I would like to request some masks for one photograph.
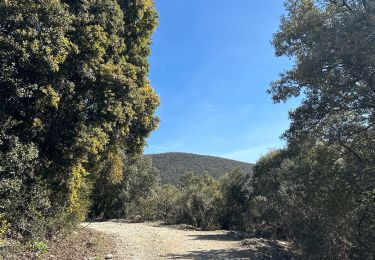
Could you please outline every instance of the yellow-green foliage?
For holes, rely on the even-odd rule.
[[[24,1],[20,2],[14,1],[3,1],[3,8],[15,9],[17,8],[19,12],[27,12],[23,17],[19,15],[18,19],[25,19],[27,24],[37,23],[39,21],[43,20],[42,14],[48,4],[49,15],[54,16],[59,17],[60,21],[55,20],[57,26],[53,26],[52,23],[48,24],[44,24],[44,30],[40,30],[37,26],[30,26],[23,28],[18,28],[13,31],[13,33],[15,40],[13,44],[17,45],[25,54],[24,58],[36,57],[39,59],[43,59],[51,71],[55,72],[59,71],[60,66],[66,59],[70,51],[75,48],[74,44],[64,34],[65,28],[57,25],[61,20],[65,20],[65,25],[69,27],[72,17],[67,11],[66,6],[61,5],[60,1],[56,0],[49,0],[48,3],[33,1]],[[57,46],[50,45],[59,37],[59,41]]]
[[[67,197],[68,199],[68,212],[75,215],[78,220],[83,220],[87,212],[89,205],[87,194],[90,189],[89,184],[87,183],[87,178],[89,174],[88,167],[88,163],[98,161],[103,153],[108,142],[108,136],[102,128],[98,127],[90,128],[86,126],[81,126],[81,134],[77,141],[76,146],[77,148],[82,149],[83,152],[77,160],[76,164],[71,169],[70,178],[68,182],[68,187],[69,193]],[[114,174],[119,174],[121,166],[118,165],[118,161],[116,157],[112,156],[115,163],[113,167]]]
[[[109,141],[109,137],[107,133],[100,127],[90,127],[83,125],[82,124],[80,131],[80,135],[77,141],[76,146],[82,149],[84,149],[84,155],[89,156],[87,155],[97,156],[101,154],[105,149],[107,144]],[[87,158],[83,158],[86,162]]]
[[[92,181],[90,178],[90,174],[83,165],[86,165],[83,163],[78,163],[72,167],[72,173],[68,183],[68,187],[69,191],[67,199],[68,203],[67,212],[74,223],[72,224],[82,221],[86,218],[88,212],[91,204],[90,200],[90,194],[92,187]]]
[[[26,222],[30,227],[36,218],[52,217],[56,219],[58,214],[67,219],[82,219],[90,203],[90,190],[104,166],[110,165],[110,173],[107,177],[116,184],[122,181],[123,166],[120,151],[130,154],[142,151],[145,139],[156,126],[158,119],[153,115],[159,102],[151,87],[143,87],[149,84],[148,79],[151,36],[157,24],[157,15],[152,1],[139,0],[121,1],[114,0],[96,1],[24,0],[26,1],[0,1],[0,28],[5,28],[0,34],[0,75],[1,83],[0,108],[0,159],[7,163],[9,158],[1,157],[11,151],[9,143],[10,137],[21,140],[23,144],[32,144],[38,157],[28,169],[20,163],[21,157],[13,162],[15,169],[8,167],[0,176],[0,183],[7,176],[32,174],[32,179],[46,191],[46,198],[53,206],[49,211],[36,207]],[[22,195],[32,200],[38,196],[29,189]],[[6,123],[14,117],[18,119],[4,131]],[[18,228],[23,236],[30,236],[31,232]],[[0,194],[7,194],[4,184]],[[17,213],[12,212],[12,225]],[[25,214],[20,206],[18,214]],[[28,183],[22,177],[20,183]]]
[[[35,119],[34,117],[33,124],[33,128],[38,129],[42,127],[43,125],[43,123],[41,119],[36,117]]]
[[[84,177],[88,174],[84,167],[83,167],[81,163],[77,163],[79,164],[73,166],[71,172],[71,177],[68,184],[69,189],[69,193],[68,202],[69,203],[68,210],[69,213],[77,212],[81,207],[79,192],[81,187],[82,187],[82,182],[84,181]],[[84,216],[79,216],[79,218],[84,218]]]
[[[9,224],[8,222],[2,214],[0,214],[0,244],[1,246],[2,239],[4,235],[5,235],[9,228]]]
[[[91,61],[99,62],[102,61],[102,56],[106,53],[106,49],[107,45],[109,42],[108,36],[103,27],[99,25],[90,25],[86,27],[85,27],[83,33],[85,37],[85,42],[83,42],[83,44],[84,48],[92,54],[92,58]]]
[[[109,173],[108,176],[109,182],[113,184],[120,183],[123,179],[123,168],[124,170],[123,156],[117,151],[115,152],[110,152],[108,158],[110,165]]]
[[[58,109],[59,104],[60,100],[60,96],[59,95],[54,88],[50,85],[49,85],[44,89],[41,91],[46,94],[47,98],[47,104],[51,107],[57,109]]]
[[[42,241],[35,241],[30,245],[30,249],[35,252],[37,253],[37,257],[38,259],[40,255],[45,254],[49,251],[49,249],[46,243]]]
[[[122,152],[118,151],[111,151],[107,158],[106,162],[103,166],[98,179],[94,186],[92,209],[90,216],[94,217],[115,218],[125,218],[135,214],[140,206],[137,202],[148,195],[157,185],[159,178],[157,169],[152,166],[151,160],[140,155],[126,155]]]

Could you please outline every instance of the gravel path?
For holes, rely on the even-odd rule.
[[[88,228],[100,231],[111,235],[117,241],[117,253],[113,259],[208,259],[258,259],[253,253],[240,246],[239,240],[234,238],[232,234],[226,231],[197,231],[190,229],[185,229],[163,225],[155,223],[124,223],[111,221],[105,222],[97,222],[89,224]]]

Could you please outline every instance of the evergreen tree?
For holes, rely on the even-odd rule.
[[[295,60],[295,66],[285,73],[281,74],[281,78],[273,83],[269,91],[272,95],[275,102],[285,101],[289,98],[303,93],[304,97],[302,104],[289,114],[292,122],[290,129],[284,134],[291,143],[314,133],[316,138],[338,142],[350,152],[355,152],[344,144],[360,133],[373,129],[375,117],[374,99],[375,95],[375,74],[374,70],[375,48],[375,1],[341,1],[327,0],[323,1],[305,0],[287,0],[286,5],[288,14],[282,18],[280,29],[275,35],[273,41],[277,56],[287,56]]]
[[[286,227],[288,235],[303,251],[307,259],[371,259],[375,242],[375,207],[374,165],[375,145],[374,69],[375,53],[375,1],[340,1],[286,0],[287,15],[282,18],[280,30],[275,34],[273,42],[278,56],[285,55],[295,60],[294,68],[282,74],[281,78],[273,83],[269,91],[273,96],[275,102],[285,101],[294,96],[304,95],[301,105],[290,113],[291,125],[284,136],[288,142],[288,149],[272,155],[258,163],[255,168],[254,185],[265,198],[272,209],[281,216],[277,219],[273,218],[277,225]],[[257,185],[264,183],[271,187],[270,192]]]
[[[61,210],[69,213],[74,220],[82,220],[89,205],[87,200],[91,185],[95,180],[105,161],[118,157],[118,153],[122,150],[130,154],[141,152],[148,134],[157,126],[158,120],[153,114],[159,102],[148,80],[148,65],[147,58],[150,52],[151,36],[157,24],[157,15],[152,0],[85,0],[81,1],[39,0],[24,0],[20,1],[0,1],[0,124],[2,129],[9,122],[1,142],[5,142],[7,136],[16,138],[21,145],[30,145],[35,148],[39,158],[34,174],[49,188],[52,207],[57,212]],[[3,144],[0,151],[3,155],[10,152],[9,146]],[[6,175],[6,168],[0,166],[2,177]],[[112,169],[122,168],[120,164]],[[110,175],[122,172],[118,170]]]

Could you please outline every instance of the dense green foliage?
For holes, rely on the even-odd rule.
[[[266,221],[266,229],[270,230],[272,235],[284,234],[303,250],[307,259],[373,259],[375,244],[375,142],[374,72],[375,56],[375,1],[329,1],[291,0],[286,2],[288,14],[282,18],[280,30],[276,33],[273,42],[278,56],[285,55],[295,60],[295,67],[281,75],[281,79],[273,83],[270,92],[276,102],[285,101],[291,97],[303,94],[304,98],[301,105],[295,110],[290,112],[291,126],[284,136],[288,142],[287,149],[269,155],[258,162],[254,169],[254,195],[267,202],[258,222]]]
[[[219,214],[219,221],[221,228],[227,229],[244,230],[249,230],[249,226],[250,222],[249,215],[250,206],[249,201],[251,193],[252,195],[251,174],[245,174],[237,169],[230,172],[220,179],[220,186],[221,200],[219,206],[220,213]]]
[[[202,174],[206,173],[212,176],[216,179],[218,179],[233,169],[237,168],[244,172],[248,173],[252,173],[252,164],[217,157],[184,153],[172,152],[174,153],[166,153],[146,155],[146,156],[151,158],[153,162],[153,166],[159,170],[162,184],[172,184],[176,185],[179,184],[180,178],[188,172],[192,172],[195,174]]]
[[[89,207],[91,187],[103,173],[115,179],[122,173],[121,153],[132,154],[141,152],[147,136],[156,126],[158,121],[153,115],[159,101],[147,80],[149,47],[151,36],[157,24],[157,17],[152,0],[99,0],[95,1],[43,0],[6,1],[2,0],[0,4],[0,189],[1,198],[0,215],[9,228],[9,234],[18,233],[26,238],[33,237],[40,221],[60,219],[64,222],[73,223],[84,218]],[[116,165],[108,170],[108,161]],[[46,230],[37,235],[43,237]]]
[[[257,209],[264,207],[258,216],[258,221],[253,221],[254,228],[269,236],[278,237],[282,236],[293,240],[303,251],[307,258],[324,259],[371,259],[375,242],[375,215],[373,178],[356,159],[338,146],[322,143],[311,145],[304,145],[303,150],[293,151],[278,151],[260,160],[254,169],[254,195],[252,204]],[[259,203],[259,198],[266,202]]]
[[[257,236],[292,240],[305,259],[374,259],[375,253],[375,110],[374,102],[375,66],[375,1],[339,1],[287,0],[286,4],[287,14],[282,18],[280,30],[275,34],[273,42],[278,56],[288,56],[295,61],[294,67],[282,74],[280,80],[274,82],[269,90],[275,102],[285,101],[292,97],[303,95],[302,104],[290,113],[291,125],[283,137],[287,140],[287,147],[270,153],[259,160],[254,167],[252,176],[233,172],[217,181],[206,175],[186,175],[177,187],[169,185],[161,187],[142,201],[145,217],[162,219],[171,223],[185,223],[208,229],[217,227],[245,230]]]
[[[138,207],[139,200],[146,196],[155,188],[159,181],[159,175],[156,168],[152,167],[151,160],[138,155],[130,157],[123,158],[123,162],[124,166],[121,174],[122,178],[114,183],[113,178],[109,178],[109,176],[105,173],[110,170],[103,171],[96,184],[93,191],[92,198],[93,203],[90,215],[101,218],[127,218],[134,217],[134,207]],[[112,167],[113,162],[108,161],[106,167]]]
[[[282,74],[281,79],[273,83],[270,92],[276,102],[284,101],[293,96],[297,96],[303,93],[305,97],[301,105],[289,114],[292,121],[290,129],[285,134],[289,142],[297,142],[309,136],[319,140],[327,140],[345,145],[350,144],[347,149],[351,147],[353,138],[372,127],[374,120],[374,57],[375,53],[374,36],[375,29],[374,12],[375,5],[373,1],[324,1],[320,4],[315,1],[287,1],[286,6],[289,14],[282,19],[280,31],[276,33],[273,41],[278,57],[283,55],[296,59],[294,68]]]
[[[196,175],[192,173],[188,173],[182,176],[180,180],[180,184],[177,186],[171,184],[159,185],[150,193],[143,197],[139,200],[136,208],[134,208],[133,216],[137,216],[138,220],[162,220],[167,223],[172,224],[186,224],[205,229],[212,229],[221,228],[242,230],[246,230],[248,211],[249,191],[249,182],[252,175],[243,173],[238,170],[234,170],[218,180],[207,174]]]
[[[375,247],[375,2],[367,0],[334,1],[286,0],[287,14],[281,19],[281,26],[273,40],[277,55],[290,57],[296,64],[268,89],[275,102],[284,102],[293,97],[302,96],[302,103],[290,113],[291,125],[284,135],[288,145],[263,157],[254,165],[207,156],[176,153],[140,157],[147,135],[156,127],[158,120],[153,115],[159,101],[147,80],[150,37],[156,26],[157,16],[151,0],[84,0],[80,1],[58,0],[0,1],[0,236],[20,237],[37,241],[83,219],[90,208],[90,217],[125,218],[140,220],[162,220],[168,223],[183,223],[206,229],[220,228],[242,230],[261,237],[289,239],[301,250],[305,259],[374,259]],[[161,186],[159,182],[158,169],[161,175]]]

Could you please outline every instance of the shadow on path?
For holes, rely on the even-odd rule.
[[[285,242],[275,241],[258,238],[247,239],[245,240],[240,240],[233,237],[233,234],[227,233],[229,234],[217,235],[194,235],[196,240],[210,240],[233,241],[240,241],[241,246],[239,247],[229,249],[209,250],[196,250],[181,254],[172,254],[164,256],[169,259],[239,259],[262,260],[295,260],[299,259],[299,255],[286,246]]]
[[[230,249],[228,250],[212,250],[192,251],[190,252],[185,254],[173,255],[174,254],[163,256],[169,259],[192,259],[196,260],[211,259],[247,259],[256,260],[261,259],[263,258],[258,258],[254,253],[244,249],[245,250],[235,249]]]
[[[208,234],[210,235],[205,234],[201,235],[202,234],[193,235],[189,235],[189,237],[193,237],[194,240],[208,240],[225,241],[239,241],[242,239],[236,238],[233,234],[229,233],[224,233],[226,234]]]

